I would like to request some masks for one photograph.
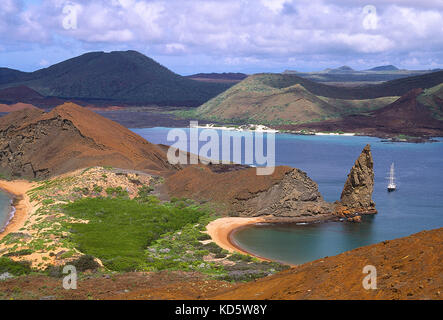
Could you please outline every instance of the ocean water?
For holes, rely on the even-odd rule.
[[[276,134],[276,164],[297,167],[307,172],[310,177],[319,184],[320,191],[327,201],[338,200],[350,169],[366,144],[371,144],[374,159],[375,177],[374,199],[379,212],[376,216],[366,217],[361,224],[355,224],[335,222],[307,225],[264,225],[245,228],[235,234],[234,239],[238,245],[260,256],[288,263],[299,264],[327,256],[332,256],[358,247],[406,236],[422,231],[443,227],[443,138],[439,138],[437,143],[412,144],[406,143],[387,143],[378,138],[368,137],[320,136],[301,136],[286,134]],[[172,144],[166,140],[168,128],[133,129],[134,131],[153,143]],[[396,192],[388,193],[386,177],[392,162],[395,163],[398,188]]]
[[[2,231],[10,218],[11,208],[10,203],[11,205],[11,200],[9,196],[5,193],[0,190],[0,231]]]

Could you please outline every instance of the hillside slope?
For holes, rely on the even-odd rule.
[[[30,104],[41,107],[54,107],[63,104],[64,100],[54,97],[46,97],[42,95],[36,91],[28,87],[20,85],[16,87],[11,87],[0,89],[0,103],[3,104],[8,104],[8,105],[24,103],[26,104]]]
[[[43,178],[72,171],[77,169],[100,165],[153,172],[171,171],[172,167],[167,161],[165,152],[157,146],[150,143],[124,127],[93,112],[71,103],[66,103],[47,113],[35,108],[14,112],[0,118],[0,173],[5,176],[16,178],[20,177],[29,178]]]
[[[443,263],[443,229],[424,231],[411,236],[356,249],[333,257],[328,257],[296,267],[272,276],[261,279],[253,283],[242,284],[210,299],[235,300],[284,300],[307,299],[437,299],[443,299]],[[362,283],[363,279],[368,274],[363,274],[363,268],[368,265],[376,266],[377,272],[377,290],[364,290]]]
[[[365,114],[348,116],[338,120],[330,120],[296,126],[286,126],[283,128],[295,130],[306,129],[311,130],[333,132],[339,130],[347,132],[354,132],[371,135],[393,137],[400,133],[414,137],[439,136],[443,135],[443,123],[442,118],[443,103],[442,85],[424,91],[421,89],[416,89],[412,90],[391,104],[375,111]]]
[[[230,84],[196,82],[174,73],[153,60],[135,51],[116,51],[111,53],[97,52],[88,53],[31,73],[27,73],[4,68],[0,69],[0,88],[26,86],[36,91],[43,96],[51,96],[66,99],[72,99],[107,102],[116,102],[136,104],[146,104],[193,106],[200,105],[228,88]]]
[[[245,122],[255,122],[274,125],[305,123],[343,117],[343,116],[368,112],[382,108],[396,101],[399,97],[416,88],[428,89],[443,83],[443,71],[430,74],[392,81],[377,85],[358,87],[337,87],[314,82],[294,75],[270,74],[261,74],[253,75],[204,104],[190,114],[198,118],[207,120],[244,123]]]
[[[250,77],[199,107],[194,113],[197,118],[217,121],[254,122],[269,124],[302,123],[337,117],[353,112],[367,111],[382,107],[394,101],[397,97],[382,97],[370,100],[366,98],[372,95],[366,92],[361,93],[355,89],[335,87],[316,83],[293,75],[267,74],[257,74]],[[356,96],[359,100],[352,100]],[[336,98],[341,96],[343,99]]]

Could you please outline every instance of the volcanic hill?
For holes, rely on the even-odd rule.
[[[298,266],[270,277],[264,278],[252,283],[242,284],[217,295],[208,297],[212,299],[233,300],[276,300],[323,299],[365,300],[380,299],[430,299],[441,300],[443,296],[443,263],[443,229],[425,231],[403,238],[384,242],[360,248],[332,257],[328,257]],[[363,268],[368,265],[375,266],[377,271],[377,290],[365,290],[362,284],[364,277]]]
[[[0,88],[20,87],[27,86],[42,96],[106,104],[126,103],[138,105],[185,106],[197,106],[205,102],[229,88],[230,84],[222,83],[210,83],[195,81],[174,73],[147,56],[135,51],[115,51],[110,53],[100,52],[90,52],[37,71],[28,73],[0,67]],[[21,96],[17,95],[12,103],[21,102]]]
[[[157,146],[150,143],[124,127],[93,112],[71,103],[66,103],[46,113],[36,108],[32,108],[10,113],[0,119],[0,173],[8,177],[38,179],[56,175],[82,168],[100,165],[151,172],[161,172],[171,170],[172,166],[167,161],[165,152]]]
[[[429,74],[386,82],[382,84],[350,88],[351,87],[338,87],[314,82],[294,75],[284,74],[259,74],[251,76],[201,106],[192,113],[194,117],[209,120],[241,123],[250,122],[276,125],[305,123],[328,119],[339,118],[351,114],[363,113],[382,108],[396,101],[399,97],[416,88],[428,89],[443,83],[443,71]]]
[[[282,126],[287,129],[306,129],[318,131],[328,131],[333,132],[339,130],[347,132],[357,132],[363,134],[390,137],[394,137],[401,133],[412,137],[441,136],[443,133],[443,84],[426,90],[418,89],[412,90],[391,104],[380,109],[365,114],[355,115],[351,115],[339,120],[330,120],[296,126]]]

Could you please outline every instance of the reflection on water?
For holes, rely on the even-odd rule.
[[[327,256],[332,256],[348,250],[367,245],[377,241],[374,231],[374,225],[373,221],[376,217],[364,217],[362,224],[355,224],[336,222],[323,223],[306,225],[283,225],[253,226],[242,229],[234,234],[234,240],[236,244],[251,252],[268,258],[293,264],[298,264],[310,261]]]

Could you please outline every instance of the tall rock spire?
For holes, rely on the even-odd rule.
[[[374,177],[373,160],[370,145],[368,144],[364,149],[352,168],[349,174],[343,190],[341,196],[340,204],[348,208],[351,212],[364,214],[365,213],[376,213],[375,204],[372,199],[372,195],[374,186]]]

